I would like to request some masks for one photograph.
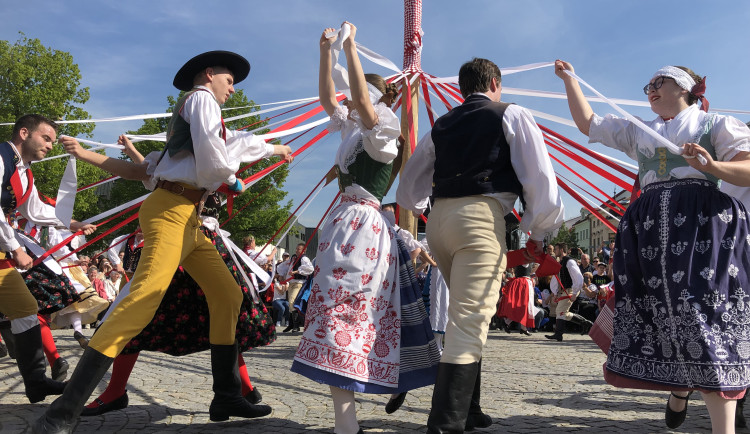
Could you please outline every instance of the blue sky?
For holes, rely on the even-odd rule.
[[[337,27],[346,19],[358,26],[358,41],[401,66],[403,49],[403,1],[385,0],[366,2],[322,0],[282,0],[267,2],[189,1],[36,1],[32,4],[10,0],[0,0],[4,25],[0,27],[0,39],[16,41],[20,31],[54,49],[70,52],[81,69],[83,86],[89,86],[91,97],[84,107],[94,118],[160,112],[166,109],[166,96],[178,93],[171,85],[175,71],[189,58],[203,51],[222,49],[235,51],[247,57],[253,66],[249,78],[237,86],[258,104],[317,95],[318,39],[324,27]],[[686,65],[707,78],[707,95],[712,107],[750,111],[750,61],[746,29],[750,26],[750,3],[734,1],[674,1],[670,2],[589,0],[551,1],[469,0],[463,1],[424,0],[422,70],[437,76],[454,76],[463,62],[475,56],[490,58],[502,67],[564,59],[573,63],[578,74],[607,96],[644,101],[642,89],[657,68],[667,64]],[[337,141],[328,138],[292,170],[286,186],[292,199],[301,200],[332,163]],[[503,86],[562,92],[564,86],[549,68],[504,77]],[[566,101],[507,95],[502,99],[569,119]],[[138,128],[140,121],[97,125],[93,139],[111,143],[121,131]],[[336,192],[330,185],[301,219],[303,224],[314,225]],[[561,133],[582,143],[585,139],[573,128],[539,120]],[[628,107],[628,111],[649,119],[655,117],[647,108]],[[566,198],[566,216],[575,216],[581,207]],[[363,60],[365,70],[385,74],[389,71]],[[420,136],[430,127],[424,111],[420,115]],[[601,114],[612,111],[606,105],[594,104],[594,110]],[[744,122],[750,121],[750,115],[737,115]],[[608,153],[601,145],[594,145],[597,151]],[[395,188],[384,200],[395,198]],[[609,193],[614,187],[602,182]],[[618,158],[628,159],[621,154],[610,153]]]

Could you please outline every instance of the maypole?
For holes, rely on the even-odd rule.
[[[421,65],[422,35],[421,23],[422,17],[422,0],[404,0],[404,51],[403,66],[404,80],[402,85],[401,118],[401,130],[405,140],[401,164],[401,172],[413,153],[418,137],[419,76],[422,72]],[[410,232],[416,237],[417,233],[417,220],[411,212],[400,212],[398,226]]]

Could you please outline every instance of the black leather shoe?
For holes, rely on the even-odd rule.
[[[260,392],[258,391],[257,387],[254,387],[251,391],[247,393],[244,397],[249,403],[253,404],[257,404],[261,402],[262,400],[262,396]]]
[[[241,382],[238,367],[238,350],[236,342],[232,345],[211,345],[211,365],[214,384],[213,385],[214,397],[209,407],[209,419],[214,422],[225,421],[234,416],[238,417],[251,418],[266,416],[272,412],[272,408],[267,405],[257,405],[249,403],[241,393]]]
[[[126,390],[123,395],[117,398],[109,403],[105,403],[98,398],[94,400],[99,406],[92,408],[84,407],[82,413],[81,411],[81,416],[94,416],[103,414],[109,412],[122,409],[127,408],[129,400]]]
[[[531,333],[527,330],[521,330],[520,333],[527,336],[531,336]]]
[[[74,332],[74,337],[75,339],[79,344],[82,349],[86,349],[88,345],[89,341],[83,334],[77,331]]]
[[[69,366],[68,362],[63,358],[59,357],[54,363],[51,368],[51,375],[53,380],[58,381],[63,381],[66,379]]]
[[[665,422],[667,426],[672,429],[678,428],[684,421],[686,417],[687,411],[687,406],[689,398],[692,393],[691,391],[687,396],[683,397],[671,393],[671,397],[685,401],[685,407],[682,411],[678,412],[671,409],[669,405],[669,399],[668,399],[665,412]]]
[[[385,407],[386,414],[391,414],[398,410],[402,405],[408,392],[403,392],[398,394],[395,398],[390,398],[388,402]]]
[[[491,417],[488,415],[483,413],[475,414],[470,413],[467,417],[465,428],[465,431],[472,431],[478,428],[486,428],[491,426],[493,422]]]

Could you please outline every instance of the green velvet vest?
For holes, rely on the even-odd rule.
[[[681,155],[673,154],[663,147],[657,147],[653,156],[648,157],[639,151],[637,151],[639,167],[639,171],[641,183],[643,183],[643,176],[649,171],[654,171],[660,179],[669,175],[672,170],[678,167],[684,167],[689,166],[685,158]],[[700,137],[694,137],[698,144],[708,151],[714,160],[717,160],[715,149],[711,142],[711,132],[715,119],[714,115],[708,115],[703,130],[699,132]],[[719,184],[719,179],[714,176],[704,172],[703,173],[706,179],[715,183]]]
[[[203,89],[197,89],[195,88],[190,91],[186,92],[177,102],[174,107],[172,115],[168,125],[166,134],[167,140],[165,150],[169,152],[170,157],[174,157],[178,153],[185,150],[193,154],[193,143],[190,131],[190,125],[180,114],[187,99],[197,91],[206,91],[213,97],[211,93]]]
[[[375,197],[380,201],[387,192],[393,167],[393,162],[383,163],[376,161],[369,156],[366,151],[362,150],[356,157],[354,162],[347,167],[348,173],[343,173],[338,166],[336,166],[340,191],[343,192],[345,188],[355,183],[362,187]]]

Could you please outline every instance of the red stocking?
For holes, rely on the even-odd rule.
[[[48,320],[46,315],[37,314],[39,319],[43,350],[51,367],[54,363],[60,356],[59,354],[49,326]]]
[[[120,397],[125,393],[128,380],[139,355],[139,353],[126,354],[122,353],[114,359],[111,378],[106,390],[97,398],[104,403],[109,403]],[[99,406],[95,400],[86,408],[95,408]]]
[[[248,393],[253,390],[253,387],[250,380],[244,359],[241,353],[239,353],[238,356],[239,372],[241,380],[242,386],[242,395],[244,396]]]

